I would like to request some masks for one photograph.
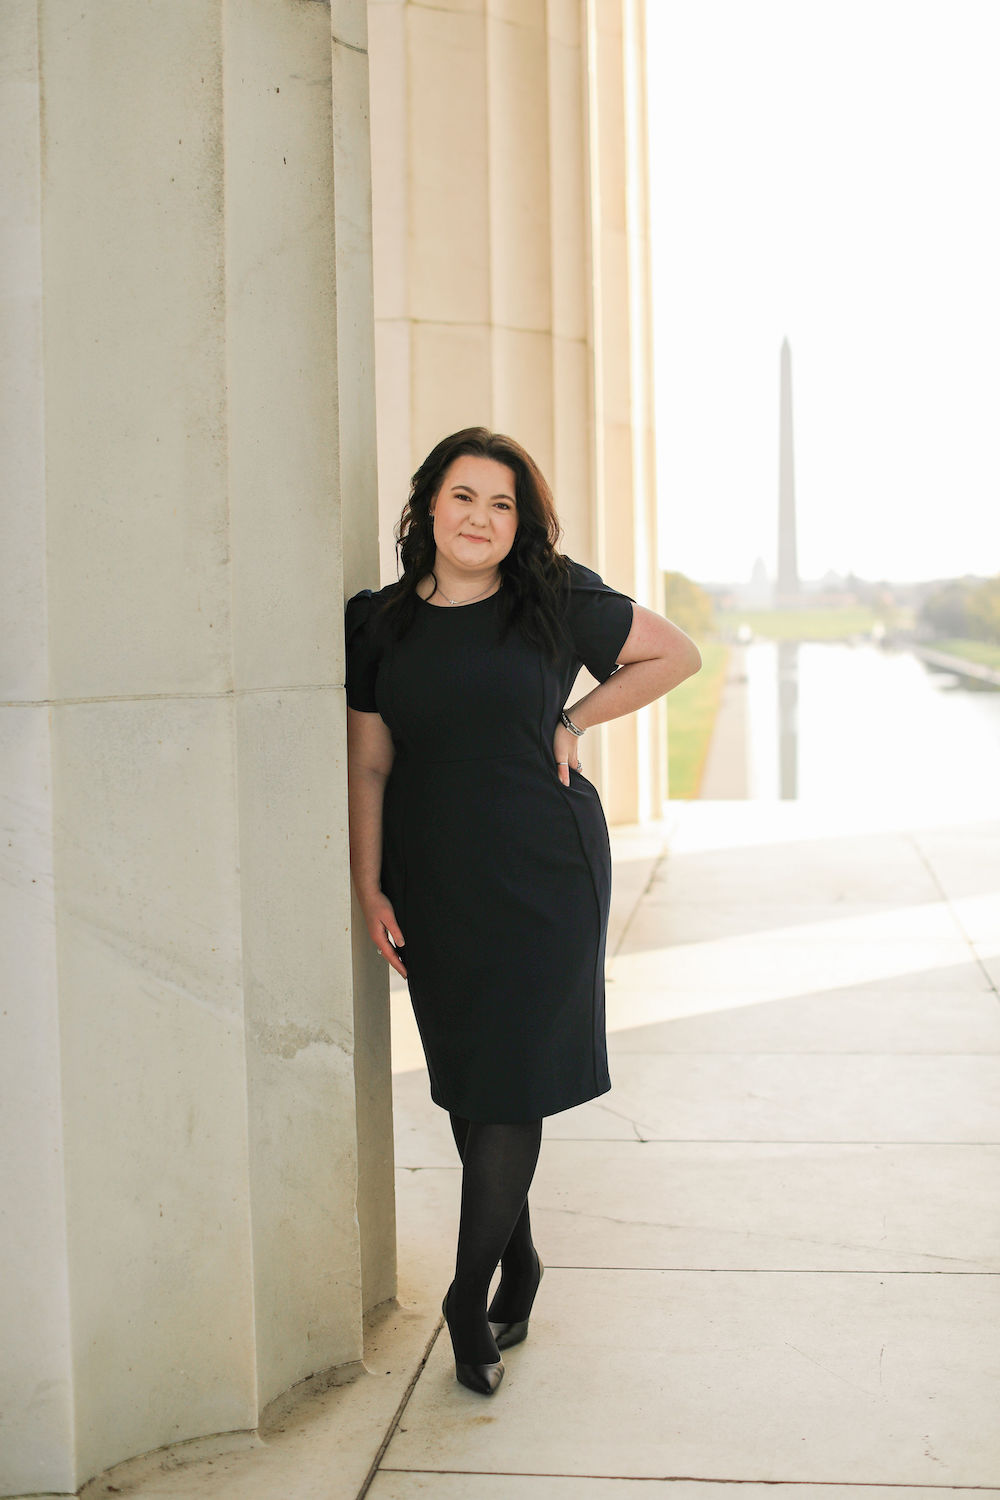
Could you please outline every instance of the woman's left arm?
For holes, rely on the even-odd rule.
[[[643,606],[634,604],[631,629],[618,656],[619,669],[609,678],[565,710],[579,729],[584,730],[632,712],[664,695],[701,668],[701,655],[696,645],[684,631],[670,621]],[[554,746],[556,761],[576,765],[578,737],[560,723],[556,731]],[[568,766],[559,764],[559,778],[569,785]]]

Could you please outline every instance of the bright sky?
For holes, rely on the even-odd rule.
[[[776,564],[779,353],[784,336],[791,346],[801,576],[818,577],[829,568],[898,580],[1000,572],[1000,0],[647,0],[658,450],[663,564],[704,580],[742,580],[761,554],[773,576]]]

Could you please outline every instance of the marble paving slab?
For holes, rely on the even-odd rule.
[[[907,988],[941,988],[937,975],[942,968],[955,969],[974,962],[974,953],[962,937],[882,936],[877,922],[867,917],[792,928],[778,926],[766,931],[671,946],[658,945],[651,932],[644,943],[630,946],[627,939],[607,967],[611,980],[634,987],[757,994],[763,998],[780,999],[854,986],[904,982]]]
[[[777,1491],[770,1485],[742,1482],[735,1496],[732,1484],[693,1480],[605,1478],[599,1479],[545,1475],[412,1473],[381,1470],[368,1491],[369,1500],[963,1500],[972,1500],[964,1489],[898,1486],[888,1492],[881,1486],[785,1484]],[[976,1497],[1000,1496],[1000,1489],[976,1489]]]
[[[910,905],[888,900],[879,905],[847,896],[835,902],[778,901],[761,899],[752,892],[739,899],[722,901],[695,897],[686,890],[663,898],[650,893],[628,921],[620,945],[611,952],[628,952],[765,933],[775,930],[803,941],[826,941],[827,923],[835,923],[839,942],[856,936],[863,940],[876,930],[879,938],[925,938],[960,939],[964,934],[953,905],[935,894]],[[974,908],[970,897],[969,909],[989,911],[989,902],[979,897]]]
[[[382,1462],[386,1470],[656,1478],[681,1477],[818,1484],[995,1485],[1000,1455],[997,1404],[996,1326],[1000,1310],[1000,1277],[971,1275],[784,1274],[552,1269],[527,1342],[507,1354],[507,1374],[496,1396],[487,1400],[457,1385],[449,1340],[440,1335]]]
[[[980,969],[987,978],[997,995],[998,1005],[1000,1005],[1000,943],[992,940],[975,942],[974,949]]]
[[[1000,1271],[1000,1146],[765,1145],[753,1143],[647,1143],[548,1141],[530,1194],[535,1237],[544,1256],[561,1265],[782,1270]]]
[[[612,1091],[589,1108],[605,1115],[618,1137],[622,1120],[631,1121],[637,1139],[710,1140],[1000,1143],[1000,1056],[973,1056],[846,1054],[661,1054],[618,1051],[614,1035],[610,1039]],[[590,1122],[576,1121],[576,1134],[582,1140]]]
[[[616,983],[607,988],[607,1017],[615,1052],[796,1052],[1000,1053],[1000,1005],[980,966],[968,963],[955,972],[955,982],[949,984],[947,970],[940,974],[941,989],[892,989],[864,985],[775,1000],[727,992],[636,989]]]
[[[546,1265],[567,1267],[958,1272],[1000,1272],[1000,1146],[764,1145],[753,1143],[572,1142],[546,1139],[529,1198],[534,1236]],[[443,1292],[452,1273],[460,1207],[460,1170],[456,1168],[397,1174],[400,1287],[428,1285]]]

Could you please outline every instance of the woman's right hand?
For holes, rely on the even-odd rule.
[[[397,973],[406,978],[407,972],[396,951],[404,946],[404,940],[391,903],[383,892],[379,891],[361,902],[366,925],[375,947]]]

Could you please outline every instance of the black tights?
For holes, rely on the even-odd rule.
[[[499,1358],[488,1321],[510,1322],[526,1315],[537,1281],[537,1260],[531,1236],[527,1197],[539,1153],[543,1121],[520,1123],[474,1123],[453,1114],[450,1121],[463,1166],[461,1212],[455,1278],[448,1300],[448,1315],[457,1359],[467,1363],[491,1363]],[[492,1275],[502,1259],[502,1280],[487,1316],[486,1299]]]

